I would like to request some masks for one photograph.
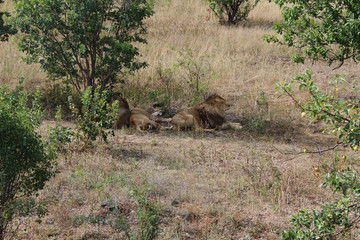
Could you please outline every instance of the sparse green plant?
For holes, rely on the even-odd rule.
[[[22,34],[19,38],[19,49],[28,55],[23,59],[28,63],[40,63],[43,70],[53,77],[70,83],[79,91],[87,89],[90,85],[94,88],[100,85],[101,91],[119,81],[116,74],[139,69],[146,66],[146,63],[137,61],[136,58],[139,54],[138,48],[132,45],[136,43],[147,43],[143,36],[147,32],[144,20],[153,14],[152,3],[146,0],[119,1],[109,0],[65,0],[58,0],[54,1],[46,0],[17,0],[15,4],[16,13],[11,22],[18,27]]]
[[[65,120],[73,120],[71,112],[69,105],[68,98],[71,97],[73,102],[76,107],[81,107],[81,102],[80,98],[81,96],[73,89],[71,84],[65,84],[60,81],[54,79],[50,79],[44,86],[42,86],[40,90],[42,94],[41,102],[43,102],[44,107],[46,116],[51,118],[55,117],[58,110],[58,106],[61,106],[62,118]]]
[[[139,234],[138,232],[136,239],[147,240],[151,240],[156,238],[158,234],[159,226],[160,222],[159,209],[159,205],[150,200],[146,197],[146,193],[149,189],[148,187],[144,187],[140,188],[136,187],[132,187],[130,190],[130,195],[134,198],[136,207],[137,207],[136,216],[140,226]]]
[[[156,68],[156,74],[150,78],[147,82],[141,83],[136,79],[131,87],[128,85],[120,90],[126,99],[130,99],[139,104],[146,103],[150,100],[160,107],[167,114],[175,104],[179,102],[188,104],[192,106],[204,100],[211,93],[210,85],[218,76],[217,69],[213,68],[210,62],[211,56],[195,56],[190,48],[179,50],[172,48],[170,48],[179,54],[179,56],[170,67],[164,68],[160,63]],[[144,92],[143,89],[149,89]]]
[[[190,92],[192,96],[191,105],[197,104],[204,99],[209,92],[209,87],[211,83],[217,76],[215,71],[212,67],[209,61],[210,56],[204,56],[197,59],[190,48],[186,48],[184,51],[179,51],[180,57],[176,61],[176,62],[173,66],[172,71],[178,74],[178,76],[185,89]]]
[[[258,4],[259,0],[208,0],[210,9],[214,12],[215,16],[218,18],[221,24],[233,25],[238,23],[238,22],[246,20],[251,10]]]
[[[279,168],[275,166],[271,159],[267,159],[266,157],[259,155],[256,151],[252,151],[253,156],[254,160],[242,165],[242,169],[244,173],[248,178],[248,182],[252,190],[255,194],[260,196],[267,197],[270,195],[275,195],[279,193],[279,188],[281,184],[281,172]]]
[[[269,102],[265,94],[265,92],[261,91],[256,99],[256,105],[254,109],[253,109],[249,112],[245,112],[244,114],[244,118],[243,125],[244,129],[254,133],[263,134],[267,133],[267,128],[269,127],[268,120],[269,115],[270,117],[269,108]]]
[[[75,130],[75,138],[79,141],[85,144],[85,146],[89,146],[99,136],[106,142],[109,135],[114,135],[114,130],[109,130],[112,126],[117,116],[118,108],[117,101],[110,105],[107,100],[108,96],[107,98],[108,90],[100,91],[100,85],[96,88],[88,87],[83,93],[81,97],[82,105],[81,111],[73,105],[71,98],[69,98],[70,106],[73,113],[76,119],[75,121],[76,125]]]
[[[136,214],[136,224],[130,224],[126,217],[118,208],[115,204],[111,214],[106,217],[91,215],[85,216],[83,215],[72,218],[72,222],[75,224],[80,225],[86,222],[92,224],[96,224],[100,232],[100,230],[102,225],[109,225],[121,234],[121,239],[136,240],[138,239],[143,240],[151,240],[156,238],[158,234],[160,219],[159,213],[160,209],[158,204],[156,204],[146,196],[146,192],[150,189],[147,187],[138,187],[125,179],[113,176],[105,179],[101,184],[96,187],[102,194],[101,195],[105,193],[105,198],[109,200],[112,196],[105,192],[105,187],[111,183],[121,183],[123,186],[130,185],[129,189],[130,195],[133,200]]]
[[[38,102],[39,95],[34,95],[32,100],[29,102],[29,95],[24,92],[18,91],[9,91],[9,87],[3,86],[0,89],[0,154],[0,239],[4,239],[9,226],[15,215],[29,215],[37,211],[39,217],[41,217],[43,212],[38,209],[35,204],[30,204],[32,195],[44,187],[45,183],[55,174],[54,167],[55,152],[50,148],[46,147],[39,134],[35,131],[40,124],[42,119],[42,112],[41,107]]]
[[[54,147],[56,152],[62,153],[65,154],[68,152],[67,146],[71,141],[74,134],[73,130],[69,127],[63,126],[59,123],[57,123],[55,127],[52,127],[50,124],[48,130],[49,140],[50,146]],[[55,116],[55,119],[59,122],[62,121],[62,116],[61,105],[57,107],[57,112]]]

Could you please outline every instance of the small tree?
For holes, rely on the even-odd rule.
[[[272,0],[282,8],[283,21],[274,24],[274,30],[278,33],[275,35],[268,35],[264,38],[269,42],[274,42],[294,48],[299,49],[297,54],[292,57],[297,62],[304,62],[304,56],[308,56],[312,60],[316,61],[320,59],[326,60],[330,65],[334,62],[339,62],[341,66],[346,59],[352,59],[359,60],[360,50],[360,5],[358,1],[336,0],[325,0],[321,1],[313,0]],[[279,39],[279,35],[284,36]]]
[[[339,193],[342,195],[339,200],[330,203],[326,203],[322,205],[320,210],[308,210],[304,208],[292,216],[292,222],[293,228],[287,231],[282,232],[281,239],[338,239],[345,236],[351,236],[352,232],[357,230],[360,219],[360,181],[358,173],[355,169],[345,166],[350,164],[348,164],[346,155],[340,156],[336,156],[330,165],[324,162],[319,162],[320,166],[316,170],[315,174],[318,175],[320,170],[326,172],[325,180],[321,186],[329,188],[335,193]],[[360,140],[360,115],[359,100],[355,98],[344,99],[340,97],[341,89],[347,93],[353,93],[355,97],[359,93],[359,89],[354,85],[348,85],[343,77],[337,76],[332,79],[330,83],[333,90],[326,92],[321,91],[315,82],[309,70],[307,73],[295,77],[293,81],[278,84],[278,89],[284,94],[290,96],[301,110],[303,116],[307,116],[317,120],[325,122],[329,125],[329,133],[336,135],[340,138],[332,148],[315,151],[306,151],[311,154],[321,154],[323,152],[335,149],[340,146],[350,146],[354,151],[358,151]],[[301,91],[305,90],[310,94],[309,100],[298,97],[293,90],[294,85],[299,87]]]
[[[303,63],[305,55],[314,61],[322,59],[328,61],[329,65],[338,62],[340,67],[347,59],[359,60],[360,50],[360,6],[358,1],[332,0],[317,1],[313,0],[274,0],[282,9],[283,20],[273,26],[278,34],[265,36],[266,41],[282,44],[300,50],[293,57],[294,62]],[[345,236],[352,237],[360,222],[360,179],[357,171],[350,167],[346,167],[346,156],[336,156],[330,165],[320,161],[321,167],[315,171],[326,171],[325,180],[322,186],[330,188],[334,193],[338,192],[343,195],[336,202],[322,204],[320,211],[303,209],[292,216],[292,229],[281,233],[281,239],[338,239]],[[333,147],[323,150],[308,152],[319,154],[326,151],[335,149],[339,146],[350,146],[354,151],[358,151],[360,140],[360,109],[358,97],[359,89],[356,84],[348,85],[344,78],[336,75],[330,82],[332,90],[325,92],[320,90],[312,76],[311,71],[305,73],[296,77],[292,81],[279,83],[278,88],[282,93],[291,97],[302,111],[302,115],[327,123],[330,129],[330,133],[337,135],[339,139]],[[298,86],[300,91],[307,91],[310,97],[305,99],[293,91],[293,86]],[[341,89],[355,97],[347,99],[341,97]]]
[[[10,26],[5,24],[5,22],[3,18],[5,16],[9,16],[9,13],[5,12],[0,12],[0,41],[7,41],[9,36],[10,35],[16,33],[16,30],[11,28]],[[0,0],[0,4],[3,3],[3,2],[4,1]]]
[[[131,44],[138,42],[146,44],[146,40],[141,36],[147,31],[143,20],[153,15],[152,4],[145,0],[124,0],[120,2],[113,0],[15,0],[16,14],[13,21],[23,34],[20,38],[19,49],[25,52],[27,56],[24,60],[28,63],[39,62],[43,70],[54,77],[60,78],[73,84],[78,91],[83,90],[90,86],[100,85],[102,90],[117,82],[117,74],[130,70],[134,70],[144,67],[147,63],[135,61],[139,53],[138,48]]]
[[[246,20],[250,11],[256,6],[259,1],[260,0],[208,0],[210,8],[219,19],[220,23],[223,24],[233,25],[241,21]]]
[[[17,214],[28,214],[36,210],[33,204],[28,205],[24,199],[44,187],[44,185],[54,173],[53,168],[54,164],[52,161],[55,156],[52,152],[48,152],[39,135],[35,132],[35,128],[40,124],[41,118],[41,111],[36,98],[31,102],[32,108],[28,107],[28,99],[26,95],[22,95],[18,92],[10,93],[6,87],[0,87],[0,190],[0,239],[4,239],[9,224],[12,220],[13,216]]]

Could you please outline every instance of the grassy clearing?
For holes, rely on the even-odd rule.
[[[243,129],[209,133],[177,132],[145,133],[141,134],[132,129],[125,129],[117,132],[108,145],[100,142],[92,149],[82,152],[74,150],[59,159],[60,173],[48,183],[47,187],[40,193],[39,200],[48,202],[49,213],[40,223],[26,219],[18,219],[22,223],[17,239],[118,239],[119,231],[107,224],[91,221],[76,222],[76,217],[87,216],[108,220],[120,218],[101,206],[102,201],[111,199],[117,202],[120,213],[131,223],[134,231],[138,225],[135,215],[136,205],[130,194],[130,184],[142,188],[150,186],[146,194],[149,199],[160,204],[160,231],[158,239],[277,239],[275,232],[289,227],[289,215],[302,207],[316,207],[334,197],[330,193],[318,188],[321,178],[314,175],[312,168],[318,165],[318,156],[302,154],[291,160],[295,153],[301,152],[304,148],[315,149],[333,145],[336,137],[320,134],[323,127],[318,123],[308,127],[288,98],[276,99],[275,83],[289,79],[311,67],[321,86],[328,81],[328,77],[337,73],[346,73],[350,79],[359,74],[353,64],[349,63],[334,72],[324,63],[295,65],[290,61],[288,48],[264,43],[262,35],[272,33],[271,25],[280,19],[280,13],[276,5],[262,0],[249,17],[249,21],[237,27],[221,26],[209,11],[205,0],[161,0],[156,2],[154,16],[149,19],[148,44],[139,46],[143,58],[150,66],[126,78],[126,85],[119,87],[128,98],[131,105],[137,103],[149,109],[154,102],[150,102],[150,91],[165,88],[158,75],[158,67],[171,68],[186,48],[190,48],[196,61],[206,56],[209,65],[217,74],[209,86],[210,90],[224,96],[232,106],[228,119],[243,124]],[[22,62],[14,43],[1,43],[0,54],[0,83],[15,86],[20,77],[25,77],[24,88],[31,90],[38,88],[47,89],[45,74],[41,72],[38,65],[28,66]],[[192,98],[184,98],[171,103],[178,109],[186,107]],[[349,161],[356,165],[359,159],[357,155],[347,152]],[[173,76],[176,81],[181,82],[182,71],[178,71]],[[326,159],[331,154],[324,154],[321,158]],[[5,1],[7,7],[11,8],[10,1]],[[183,96],[189,96],[188,92],[183,92]]]

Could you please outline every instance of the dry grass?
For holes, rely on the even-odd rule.
[[[276,99],[275,83],[288,79],[310,67],[322,86],[332,74],[345,72],[351,77],[359,74],[351,62],[334,72],[324,63],[295,65],[290,61],[288,48],[264,43],[262,35],[272,33],[271,26],[274,21],[280,20],[280,13],[276,5],[263,0],[249,16],[249,21],[237,27],[220,26],[209,11],[205,0],[158,0],[155,6],[155,15],[148,20],[149,30],[147,38],[149,44],[140,46],[142,58],[151,65],[126,79],[141,92],[145,83],[150,89],[159,85],[156,81],[157,66],[171,67],[179,56],[178,50],[191,48],[195,57],[210,55],[209,62],[219,75],[211,85],[211,89],[228,99],[232,106],[230,116],[231,120],[245,124],[256,117],[255,125],[259,128],[252,131],[245,130],[216,132],[212,133],[170,132],[140,134],[131,129],[118,130],[108,145],[99,142],[97,146],[84,152],[72,151],[69,155],[60,157],[59,162],[60,173],[50,181],[40,195],[40,199],[49,202],[49,213],[40,224],[33,221],[24,223],[17,239],[117,239],[118,235],[111,227],[88,223],[76,224],[72,220],[75,216],[90,215],[106,218],[111,214],[100,207],[100,203],[105,199],[111,198],[122,204],[130,219],[134,206],[129,194],[129,186],[121,183],[124,178],[138,186],[148,184],[151,188],[148,194],[149,198],[157,200],[161,203],[161,222],[159,239],[277,239],[275,232],[289,227],[289,215],[302,207],[319,207],[321,203],[332,198],[332,194],[316,187],[322,179],[313,176],[312,167],[318,164],[318,157],[304,154],[290,161],[291,153],[299,152],[304,148],[322,147],[332,145],[336,138],[320,134],[321,125],[307,128],[304,121],[288,99]],[[28,66],[21,62],[19,53],[13,43],[1,43],[0,54],[0,83],[16,85],[19,77],[25,77],[25,88],[33,89],[44,83],[46,78],[37,65]],[[260,92],[264,92],[269,107],[265,112],[257,103]],[[354,164],[359,157],[348,153]],[[255,134],[259,130],[265,130],[262,134]],[[323,159],[332,156],[324,154]],[[6,6],[10,8],[9,0]]]

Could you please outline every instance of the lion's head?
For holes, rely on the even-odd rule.
[[[224,123],[226,122],[226,116],[225,111],[229,109],[230,105],[226,102],[226,100],[217,94],[214,94],[209,97],[202,103],[197,106],[200,106],[199,111],[201,117],[203,122],[211,128],[215,128],[220,126]]]
[[[222,124],[226,122],[226,116],[225,112],[230,106],[225,99],[221,97],[217,94],[214,94],[209,97],[203,102],[187,110],[187,111],[176,114],[172,119],[171,124],[175,127],[179,129],[204,128],[219,128]]]
[[[225,111],[229,109],[230,107],[230,106],[226,101],[226,100],[217,94],[214,94],[210,96],[203,102],[211,106],[216,109]]]

